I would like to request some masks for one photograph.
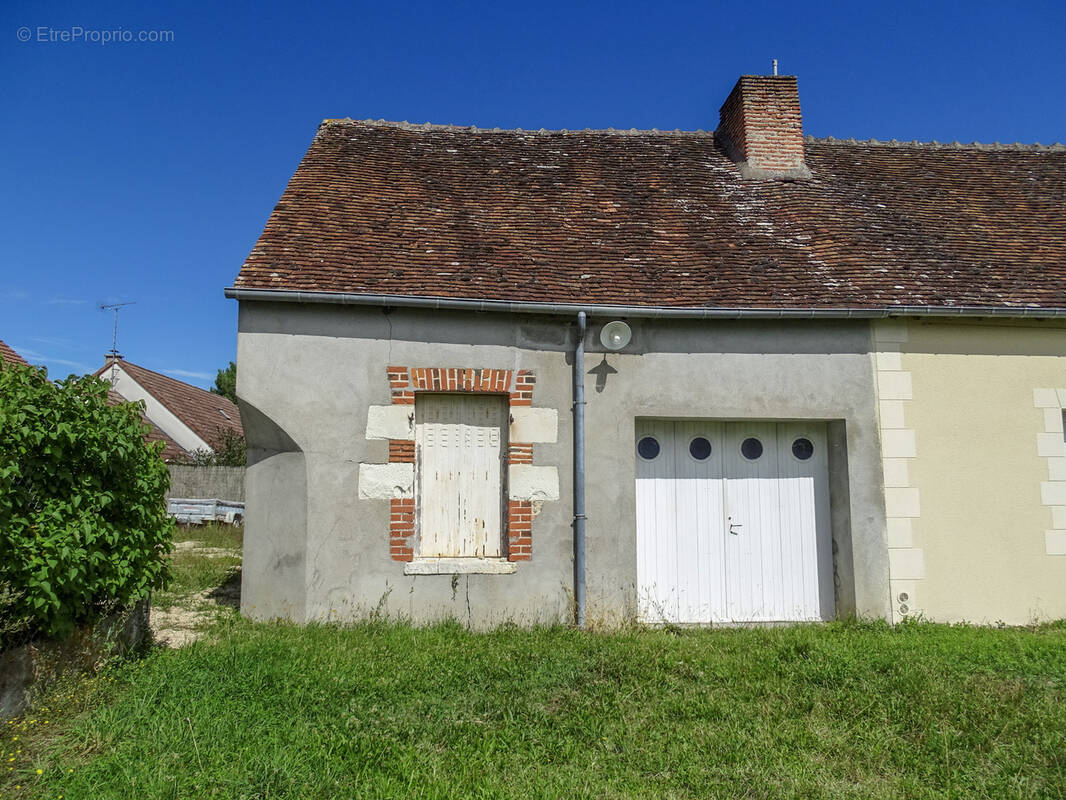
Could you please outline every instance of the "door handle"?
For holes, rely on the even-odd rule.
[[[742,527],[742,523],[737,523],[733,522],[731,517],[727,519],[729,519],[729,533],[733,535],[739,535],[739,531],[733,529]]]

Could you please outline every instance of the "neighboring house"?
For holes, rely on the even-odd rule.
[[[24,359],[14,350],[0,339],[0,367],[4,364],[16,364],[28,366],[28,362]]]
[[[1019,623],[1066,616],[1066,326],[1066,148],[804,139],[795,77],[745,77],[723,105],[717,132],[499,130],[326,119],[227,295],[239,299],[238,383],[250,457],[242,609],[255,618],[352,619],[376,609],[422,622],[454,615],[475,624],[568,620],[582,585],[575,572],[572,362],[577,361],[585,398],[586,576],[588,620],[698,623],[812,620],[851,616]],[[627,321],[633,339],[611,342],[604,325]]]
[[[168,463],[180,463],[190,460],[192,456],[165,433],[141,411],[141,420],[149,428],[144,437],[147,443],[163,442],[163,448],[160,453],[161,458]],[[108,405],[118,405],[129,401],[113,390],[109,390],[107,399]]]
[[[152,429],[145,437],[150,441],[163,441],[165,445],[163,459],[172,462],[186,461],[197,451],[212,452],[219,448],[227,432],[243,436],[240,414],[235,404],[226,398],[132,363],[120,357],[108,356],[107,363],[93,374],[112,383],[112,397],[131,402],[143,401],[145,405],[143,415]]]
[[[187,459],[191,456],[142,413],[142,420],[150,429],[144,438],[150,442],[162,441],[165,446],[161,454],[165,461],[182,461]],[[16,364],[29,365],[26,361],[0,339],[0,364]],[[111,390],[108,396],[108,403],[115,404],[126,402],[125,398]]]

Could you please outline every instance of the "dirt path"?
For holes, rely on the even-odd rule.
[[[174,648],[184,647],[201,638],[205,629],[221,609],[228,607],[238,608],[240,603],[240,572],[238,571],[220,585],[180,596],[168,607],[152,605],[150,613],[150,626],[155,640],[159,645]],[[205,546],[195,541],[184,541],[175,543],[175,552],[207,558],[240,557],[240,550]]]

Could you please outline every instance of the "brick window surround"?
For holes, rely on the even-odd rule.
[[[387,371],[393,405],[414,405],[416,392],[464,392],[508,395],[510,407],[531,406],[535,381],[534,373],[529,370],[388,366]],[[509,499],[506,524],[507,560],[514,562],[531,560],[533,505],[531,501]],[[415,500],[411,498],[392,498],[391,503],[390,528],[390,555],[393,560],[407,562],[414,561]],[[391,439],[389,443],[389,463],[415,463],[415,441]],[[533,464],[533,443],[508,442],[507,464]]]

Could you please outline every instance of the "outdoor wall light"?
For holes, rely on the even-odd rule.
[[[600,337],[601,344],[607,349],[613,351],[617,351],[622,349],[628,345],[632,337],[632,332],[630,326],[623,321],[617,320],[605,324],[601,330]]]

